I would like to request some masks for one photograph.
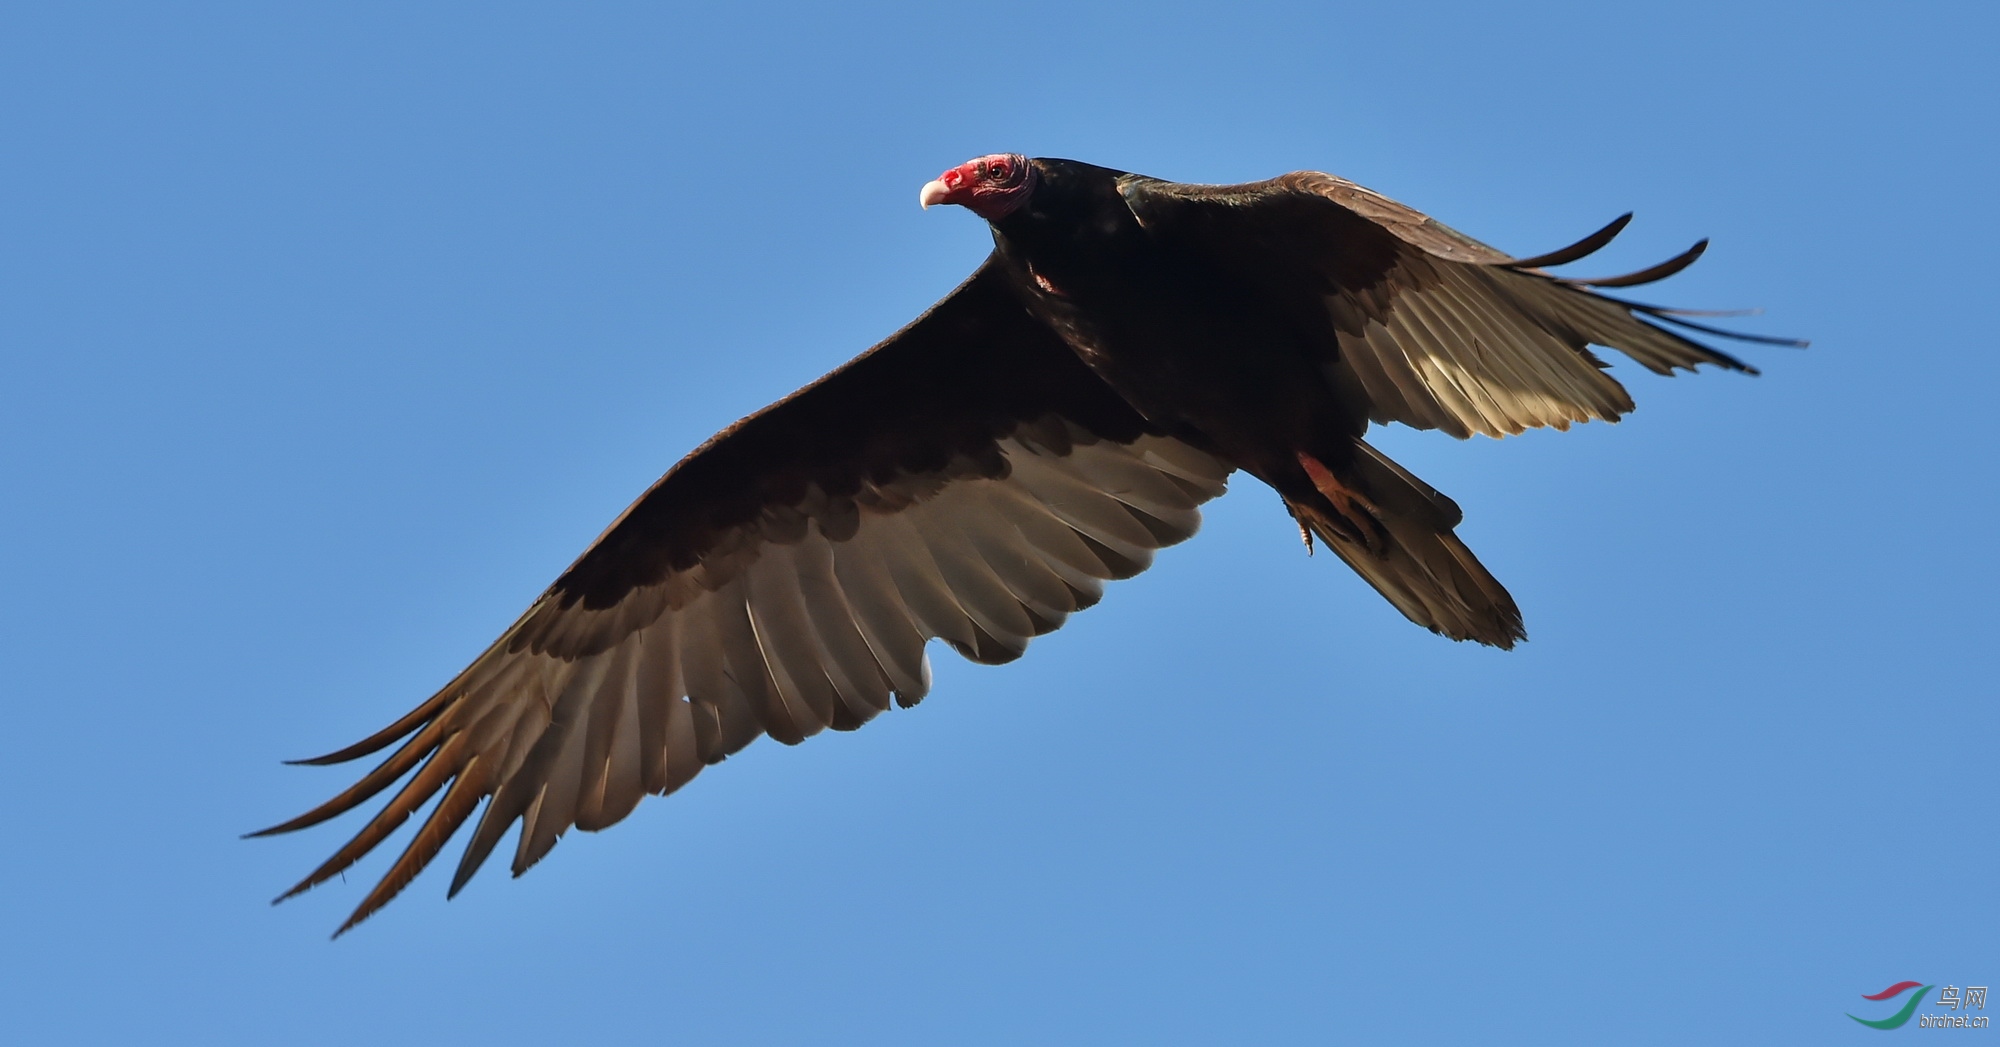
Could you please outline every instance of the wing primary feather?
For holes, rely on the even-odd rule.
[[[492,796],[481,816],[455,870],[447,895],[448,899],[455,896],[473,876],[497,843],[526,807],[533,794],[533,771],[522,772],[538,761],[536,755],[554,721],[547,706],[539,700],[530,700],[526,712],[512,726],[512,736],[505,762],[490,766]]]
[[[1492,269],[1497,292],[1543,323],[1573,339],[1617,349],[1658,374],[1667,374],[1676,369],[1692,370],[1702,362],[1753,373],[1757,372],[1741,361],[1642,320],[1621,303],[1609,297],[1545,275]]]
[[[345,762],[379,751],[410,733],[419,729],[438,715],[454,697],[455,690],[466,674],[462,673],[460,677],[390,725],[362,740],[337,751],[317,757],[286,761],[286,765],[323,766]]]
[[[622,708],[619,719],[620,727],[613,737],[597,799],[588,824],[579,819],[579,828],[588,831],[598,831],[621,820],[631,812],[646,793],[642,763],[639,706],[644,704],[632,682],[620,685],[619,697]]]
[[[315,825],[344,813],[365,802],[382,791],[419,763],[436,748],[443,725],[434,721],[356,783],[319,806],[284,823],[247,834],[246,838],[276,835]]]
[[[581,784],[583,743],[573,730],[559,750],[524,817],[515,856],[510,869],[513,876],[518,877],[549,853],[572,823],[572,818]]]
[[[583,787],[584,759],[589,750],[592,722],[615,711],[598,709],[598,691],[609,669],[607,659],[598,658],[589,660],[568,678],[556,702],[558,714],[569,709],[570,717],[544,770],[535,776],[541,788],[524,821],[512,871],[517,877],[552,849],[559,838],[574,822]]]
[[[720,599],[692,607],[683,626],[683,668],[697,752],[704,765],[716,764],[749,743],[762,729],[752,708],[753,700],[734,679],[719,615],[742,613],[740,604]]]
[[[693,720],[694,705],[690,700],[674,699],[667,702],[667,745],[664,777],[656,783],[649,782],[649,789],[658,794],[670,793],[690,781],[704,766],[699,750]]]
[[[1620,321],[1649,336],[1665,340],[1669,345],[1696,358],[1691,361],[1666,358],[1666,367],[1655,368],[1665,374],[1673,366],[1683,366],[1692,371],[1698,362],[1707,362],[1752,375],[1761,373],[1757,368],[1734,356],[1690,339],[1633,315],[1602,296],[1586,294],[1586,298],[1594,305],[1614,312]],[[1738,337],[1727,331],[1667,316],[1653,317],[1666,323],[1721,336]],[[1633,352],[1614,338],[1610,344],[1624,351]],[[1765,339],[1761,336],[1750,336],[1739,340],[1758,342]],[[1795,345],[1791,340],[1778,340],[1778,344]]]
[[[1682,253],[1654,266],[1619,276],[1601,278],[1571,279],[1565,278],[1565,282],[1586,286],[1615,288],[1641,285],[1665,279],[1685,269],[1701,257],[1709,245],[1709,240],[1704,238]]]
[[[1534,268],[1558,266],[1581,259],[1608,245],[1630,222],[1634,216],[1632,212],[1627,212],[1597,231],[1569,246],[1537,256],[1509,261],[1503,264],[1515,268]]]
[[[637,713],[642,780],[646,791],[658,794],[668,791],[670,753],[668,749],[673,729],[672,717],[677,707],[686,705],[681,699],[684,692],[674,641],[678,616],[670,614],[634,639],[642,645],[637,671],[638,678],[650,682],[654,696],[638,695]]]
[[[1607,300],[1617,302],[1633,310],[1656,316],[1695,316],[1713,318],[1749,317],[1764,315],[1765,310],[1761,308],[1720,309],[1698,309],[1661,306],[1632,302],[1607,295],[1598,295]]]
[[[605,656],[612,662],[594,688],[592,701],[595,708],[585,746],[583,785],[575,820],[578,828],[594,832],[618,821],[631,807],[618,807],[625,795],[635,804],[638,796],[636,768],[624,764],[627,757],[635,757],[638,729],[636,707],[631,700],[639,645],[627,641]]]
[[[466,734],[454,733],[415,777],[347,843],[305,878],[274,900],[273,905],[300,894],[346,869],[396,830],[413,812],[424,804],[451,778],[460,771],[459,755],[466,747]]]
[[[1681,318],[1690,315],[1711,316],[1734,315],[1752,315],[1754,311],[1719,311],[1713,312],[1667,309],[1626,302],[1607,296],[1598,296],[1604,299],[1638,311],[1663,322],[1717,336],[1750,343],[1799,348],[1807,348],[1811,344],[1809,340],[1738,332],[1686,320]],[[1740,369],[1756,373],[1755,368],[1709,347],[1703,346],[1710,352],[1727,360]]]
[[[447,892],[447,899],[454,899],[476,873],[507,830],[519,816],[520,810],[513,810],[503,815],[499,812],[509,790],[504,784],[488,803],[461,858]]]
[[[477,807],[486,787],[479,756],[475,754],[465,765],[429,817],[398,859],[332,936],[337,938],[369,917],[399,894],[424,868]]]
[[[549,768],[575,728],[578,717],[587,714],[588,704],[579,688],[566,688],[543,722],[524,731],[520,724],[515,727],[517,738],[523,735],[534,740],[518,766],[499,775],[498,787],[479,820],[456,871],[447,897],[454,897],[471,878],[512,823],[523,816],[539,798],[548,779]],[[545,708],[541,695],[517,691],[517,700],[526,700],[533,709]]]

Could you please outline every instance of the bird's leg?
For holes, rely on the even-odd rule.
[[[1334,522],[1346,525],[1347,537],[1374,551],[1386,549],[1388,536],[1380,509],[1357,491],[1345,485],[1321,462],[1305,451],[1298,451],[1295,456],[1315,486],[1336,511]]]
[[[1299,511],[1290,500],[1281,496],[1281,501],[1285,506],[1289,515],[1293,518],[1309,557],[1315,554],[1313,536],[1309,526],[1304,518],[1300,516]]]

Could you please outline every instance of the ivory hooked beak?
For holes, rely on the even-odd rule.
[[[923,209],[927,209],[934,204],[943,203],[947,201],[951,191],[942,180],[933,180],[924,184],[920,192],[920,204]]]

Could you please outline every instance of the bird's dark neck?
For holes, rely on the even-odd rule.
[[[993,223],[997,239],[1032,257],[1058,253],[1096,255],[1120,243],[1145,234],[1122,200],[1117,181],[1122,172],[1066,160],[1035,159],[1039,180],[1033,194],[1022,207]]]
[[[1039,179],[1033,195],[1020,208],[992,223],[996,246],[1019,281],[1035,284],[1041,291],[1061,299],[1096,298],[1110,287],[1140,277],[1150,253],[1149,237],[1128,208],[1118,188],[1119,171],[1065,160],[1035,159]]]

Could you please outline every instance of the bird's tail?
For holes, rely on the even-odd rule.
[[[1454,640],[1473,640],[1505,649],[1526,638],[1519,609],[1504,587],[1487,571],[1453,531],[1463,514],[1454,502],[1359,439],[1354,441],[1357,450],[1336,480],[1323,464],[1302,455],[1301,460],[1323,497],[1285,497],[1294,518],[1329,547],[1412,621]]]

